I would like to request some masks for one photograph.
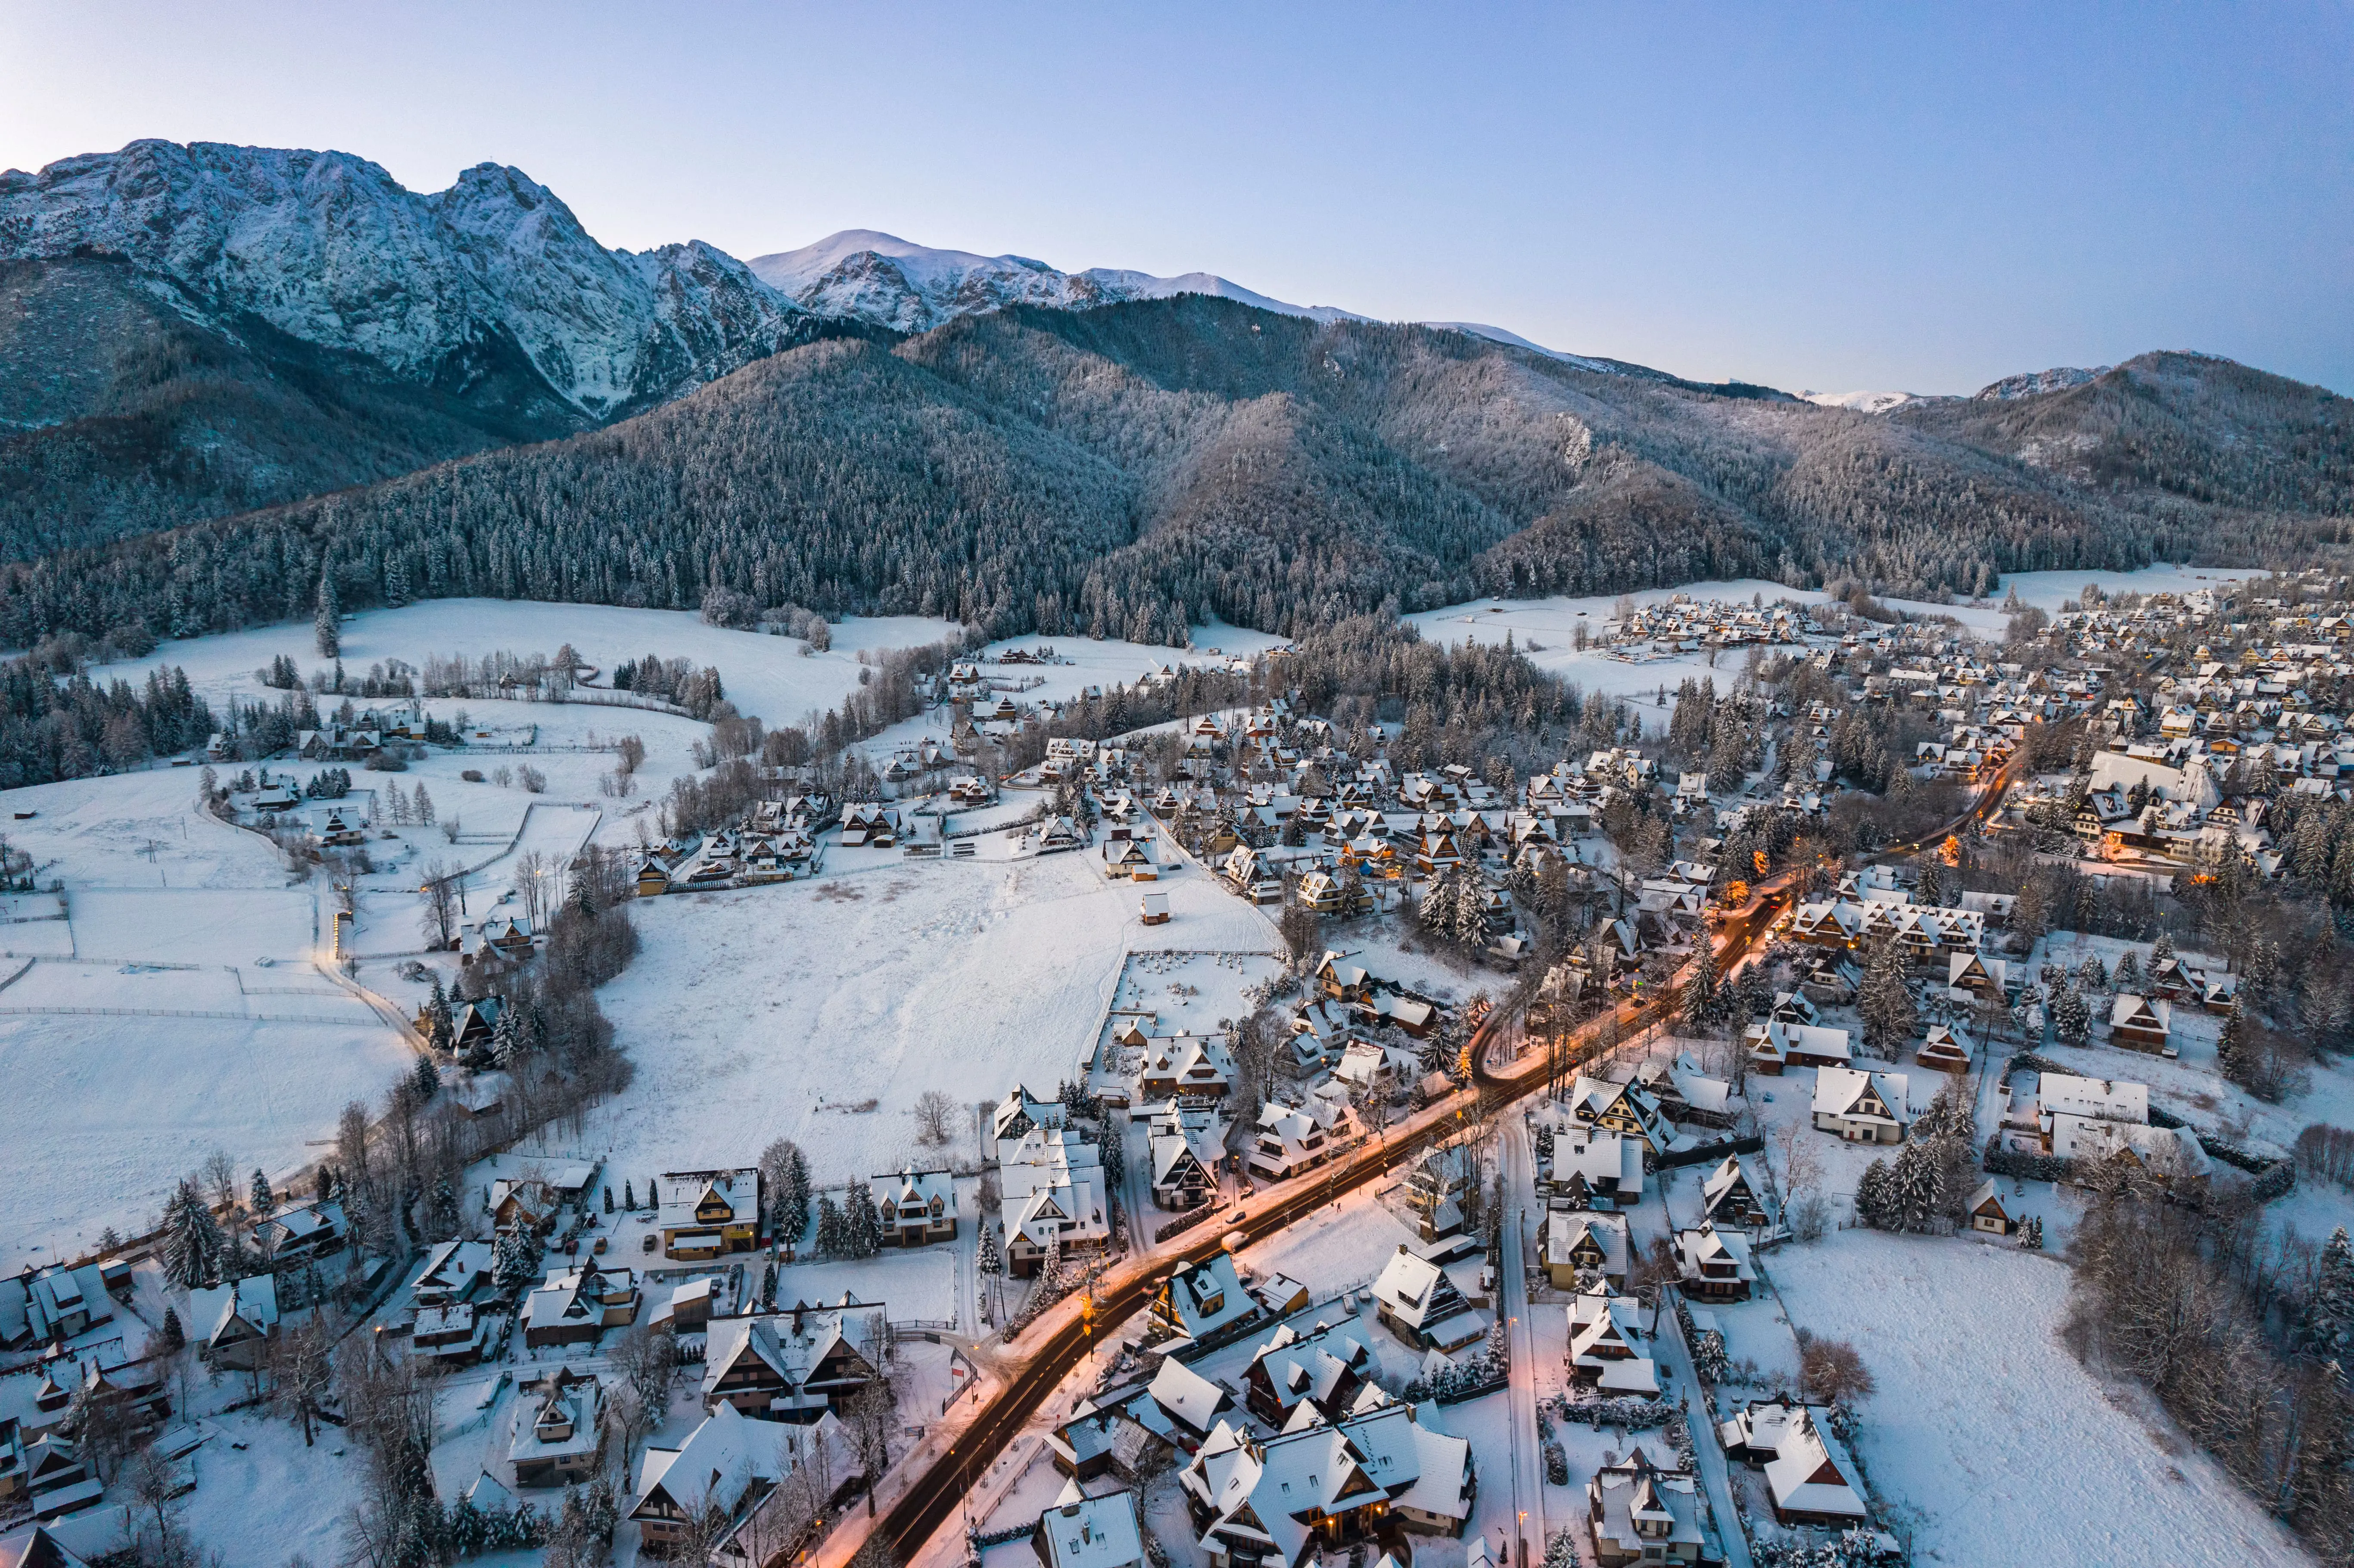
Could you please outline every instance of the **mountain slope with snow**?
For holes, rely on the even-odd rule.
[[[469,169],[445,192],[411,193],[374,163],[345,154],[143,140],[111,154],[69,157],[33,174],[0,174],[0,260],[59,260],[81,254],[124,258],[141,270],[181,284],[210,323],[231,332],[249,315],[306,344],[362,355],[404,380],[462,385],[510,342],[553,393],[584,419],[600,419],[668,397],[807,337],[803,313],[721,252],[696,243],[637,254],[600,247],[560,198],[517,170],[486,163]]]

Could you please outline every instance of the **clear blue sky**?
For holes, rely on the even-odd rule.
[[[605,242],[637,247],[696,237],[746,257],[864,226],[934,245],[1165,272],[1207,269],[1278,297],[1394,318],[1491,321],[1550,345],[1794,388],[1967,391],[2001,374],[2171,347],[2204,349],[2354,394],[2354,9],[2346,5],[1469,7],[932,7],[95,5],[0,9],[0,166],[27,167],[143,136],[335,148],[374,158],[411,187],[438,189],[472,162],[514,163],[557,191]]]

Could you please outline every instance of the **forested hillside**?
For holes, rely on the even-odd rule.
[[[694,608],[716,585],[769,605],[950,616],[1002,634],[1094,631],[1164,641],[1205,614],[1287,633],[1393,601],[1409,609],[1486,593],[1602,592],[1703,577],[1755,574],[1802,586],[1853,577],[1882,592],[1926,597],[1981,591],[2012,569],[2134,567],[2156,559],[2286,560],[2338,535],[2350,460],[2347,400],[2223,362],[2174,355],[2133,362],[2084,387],[2003,402],[1914,405],[1895,418],[1580,366],[1446,330],[1287,317],[1189,295],[1076,313],[1019,308],[959,320],[903,344],[829,340],[764,359],[671,404],[594,433],[467,457],[366,489],[10,568],[0,576],[0,635],[23,647],[57,630],[186,634],[308,613],[326,568],[343,607],[460,593]]]

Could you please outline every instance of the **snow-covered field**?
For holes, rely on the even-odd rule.
[[[744,892],[669,895],[636,908],[644,950],[600,998],[637,1069],[633,1086],[589,1118],[587,1135],[570,1146],[610,1156],[617,1170],[639,1173],[750,1160],[777,1136],[801,1142],[822,1183],[893,1171],[915,1151],[907,1109],[925,1089],[943,1089],[963,1105],[996,1100],[1019,1082],[1044,1095],[1081,1070],[1129,951],[1162,948],[1263,954],[1279,944],[1265,916],[1191,870],[1156,885],[1170,896],[1171,922],[1143,927],[1132,887],[1106,880],[1085,852],[1023,860],[907,863]],[[1229,977],[1236,992],[1217,1016],[1234,1016],[1248,971],[1208,966],[1204,972]]]
[[[1982,1568],[2049,1563],[2166,1563],[2181,1568],[2310,1562],[2304,1549],[2137,1390],[2107,1384],[2085,1370],[2058,1338],[2070,1275],[2056,1258],[1965,1240],[1905,1237],[1860,1230],[1838,1232],[1820,1245],[1776,1251],[1770,1265],[1795,1322],[1857,1345],[1879,1388],[1861,1406],[1861,1457],[1882,1499],[1919,1510],[1916,1560]]]

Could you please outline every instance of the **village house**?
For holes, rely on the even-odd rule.
[[[776,1536],[762,1537],[752,1521],[785,1478],[807,1467],[821,1478],[814,1489],[821,1504],[852,1482],[855,1456],[836,1418],[827,1414],[808,1426],[782,1428],[749,1419],[722,1402],[675,1447],[650,1444],[642,1452],[625,1517],[639,1524],[642,1555],[673,1556],[687,1533],[693,1512],[716,1510],[727,1526],[713,1554],[717,1561],[761,1568],[738,1538],[748,1535],[774,1547]]]
[[[189,1292],[188,1336],[202,1359],[217,1371],[256,1371],[267,1358],[269,1345],[279,1336],[280,1319],[275,1276],[260,1275]]]
[[[1099,1250],[1108,1243],[1110,1234],[1099,1146],[1076,1131],[1057,1126],[1034,1126],[1000,1157],[1001,1214],[1006,1236],[1006,1261],[1009,1271],[1019,1277],[1035,1274],[1051,1250],[1064,1255]]]
[[[2172,1057],[2179,1054],[2170,1040],[2171,1009],[2168,1002],[2129,992],[2120,992],[2114,998],[2109,1021],[2111,1044],[2118,1047]]]
[[[1179,1096],[1223,1097],[1228,1093],[1235,1077],[1235,1066],[1230,1050],[1222,1039],[1182,1033],[1150,1042],[1138,1084],[1139,1095],[1146,1100],[1166,1099]]]
[[[1150,1308],[1151,1321],[1164,1331],[1198,1341],[1225,1332],[1261,1317],[1261,1305],[1241,1284],[1231,1254],[1222,1250],[1199,1263],[1178,1268],[1165,1280],[1154,1295]]]
[[[883,1228],[880,1239],[885,1245],[911,1246],[954,1240],[959,1231],[952,1172],[945,1168],[918,1171],[910,1165],[896,1175],[879,1175],[873,1179]]]
[[[1967,1038],[1947,1023],[1934,1022],[1927,1025],[1923,1041],[1914,1053],[1916,1064],[1930,1070],[1956,1075],[1967,1073],[1972,1060],[1972,1049]]]
[[[602,1467],[606,1395],[599,1378],[561,1364],[537,1380],[518,1386],[524,1400],[508,1452],[517,1487],[548,1487],[587,1481]]]
[[[472,1302],[419,1308],[410,1325],[410,1357],[420,1364],[443,1368],[468,1365],[479,1358],[486,1346],[493,1323],[488,1314],[480,1314]]]
[[[273,1270],[283,1270],[303,1265],[341,1250],[350,1225],[340,1204],[331,1201],[294,1206],[254,1223],[248,1231],[250,1244]]]
[[[1745,1238],[1735,1233],[1721,1230],[1712,1220],[1698,1227],[1677,1230],[1671,1245],[1681,1279],[1681,1288],[1687,1297],[1708,1300],[1748,1300],[1756,1278]]]
[[[1297,1412],[1305,1406],[1329,1424],[1345,1417],[1358,1393],[1379,1369],[1380,1360],[1353,1318],[1343,1316],[1331,1323],[1320,1321],[1305,1333],[1284,1323],[1257,1349],[1244,1376],[1244,1400],[1251,1414],[1279,1432],[1294,1423]]]
[[[1270,1097],[1262,1107],[1247,1163],[1249,1171],[1268,1181],[1279,1181],[1321,1165],[1352,1146],[1359,1135],[1353,1109],[1345,1097],[1310,1093],[1297,1108]]]
[[[1905,1075],[1825,1066],[1818,1070],[1812,1104],[1813,1125],[1817,1129],[1829,1131],[1850,1142],[1894,1143],[1903,1141],[1909,1114]]]
[[[1158,1207],[1170,1212],[1185,1212],[1211,1200],[1215,1191],[1214,1166],[1221,1156],[1224,1122],[1214,1109],[1183,1107],[1172,1101],[1153,1108],[1146,1124],[1152,1201]]]
[[[1178,1478],[1212,1568],[1303,1568],[1321,1552],[1377,1536],[1392,1520],[1409,1530],[1448,1535],[1459,1534],[1477,1494],[1469,1444],[1419,1422],[1416,1406],[1384,1404],[1334,1425],[1310,1425],[1264,1439],[1253,1438],[1222,1420]]]
[[[699,1397],[707,1412],[724,1404],[761,1421],[810,1424],[876,1379],[885,1328],[885,1306],[846,1298],[836,1307],[812,1308],[802,1303],[785,1310],[712,1319],[708,1328]]]
[[[1587,1483],[1587,1519],[1596,1561],[1604,1568],[1639,1563],[1691,1564],[1701,1563],[1706,1539],[1701,1526],[1702,1508],[1695,1475],[1685,1468],[1660,1468],[1637,1446],[1625,1462],[1603,1466]]]
[[[1636,1085],[1617,1083],[1580,1074],[1574,1081],[1566,1103],[1572,1120],[1640,1141],[1653,1156],[1665,1151],[1676,1135],[1652,1094]]]
[[[1418,1238],[1426,1244],[1458,1234],[1465,1225],[1465,1203],[1470,1174],[1470,1152],[1459,1144],[1435,1149],[1411,1168],[1403,1185],[1407,1207],[1416,1214]]]
[[[1751,1023],[1744,1033],[1744,1048],[1750,1053],[1752,1067],[1762,1075],[1778,1076],[1789,1066],[1845,1067],[1852,1056],[1847,1029],[1786,1022],[1778,1019],[1768,1019]]]
[[[1996,1235],[2009,1235],[2018,1228],[2019,1220],[1999,1192],[1998,1181],[1990,1178],[1981,1182],[1974,1192],[1967,1206],[1969,1227],[1975,1231]]]
[[[1086,1497],[1076,1479],[1069,1481],[1054,1504],[1040,1515],[1032,1536],[1032,1547],[1043,1568],[1144,1568],[1146,1552],[1135,1494],[1122,1489],[1092,1499]]]
[[[1640,1201],[1644,1189],[1644,1139],[1565,1119],[1553,1128],[1550,1156],[1540,1156],[1538,1193],[1557,1208],[1606,1210],[1629,1207]]]
[[[595,1344],[607,1329],[627,1326],[635,1320],[642,1298],[635,1276],[628,1267],[601,1267],[591,1255],[574,1267],[551,1269],[545,1284],[527,1294],[519,1314],[527,1350],[570,1344]]]
[[[1585,1278],[1599,1277],[1615,1288],[1624,1285],[1632,1252],[1627,1217],[1616,1213],[1574,1212],[1547,1213],[1540,1234],[1539,1262],[1555,1288],[1579,1288]]]
[[[470,1300],[492,1283],[494,1256],[491,1244],[452,1239],[429,1245],[420,1266],[410,1277],[407,1286],[410,1307],[419,1309],[445,1307]]]
[[[669,1194],[659,1205],[657,1220],[664,1257],[678,1261],[705,1261],[727,1253],[747,1252],[758,1248],[763,1206],[760,1173],[756,1168],[664,1172],[660,1190]]]
[[[1417,1349],[1451,1352],[1481,1338],[1489,1331],[1490,1319],[1469,1305],[1453,1281],[1437,1264],[1415,1255],[1402,1243],[1371,1288],[1379,1319],[1398,1338]]]
[[[1747,1230],[1766,1224],[1768,1216],[1758,1189],[1737,1155],[1729,1155],[1703,1181],[1703,1218],[1709,1222]]]
[[[1721,1425],[1720,1436],[1727,1459],[1763,1469],[1776,1520],[1786,1527],[1812,1526],[1842,1529],[1868,1524],[1871,1517],[1858,1472],[1843,1444],[1829,1429],[1824,1407],[1755,1400]]]
[[[112,1319],[114,1310],[99,1265],[86,1265],[77,1268],[57,1264],[37,1269],[27,1266],[14,1277],[0,1279],[0,1349],[19,1350],[37,1344],[59,1344]]]
[[[1659,1391],[1656,1361],[1649,1352],[1649,1335],[1644,1330],[1642,1305],[1633,1298],[1613,1295],[1605,1290],[1590,1289],[1580,1292],[1568,1308],[1569,1340],[1565,1361],[1573,1382],[1596,1388],[1604,1397],[1656,1398]]]

